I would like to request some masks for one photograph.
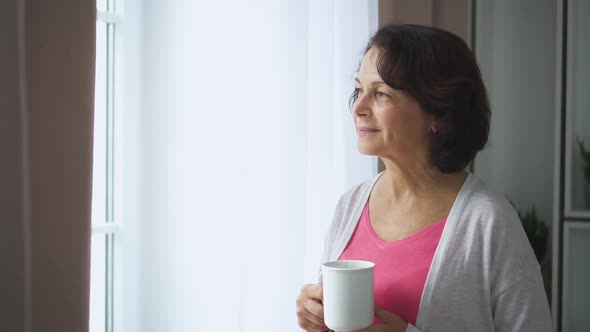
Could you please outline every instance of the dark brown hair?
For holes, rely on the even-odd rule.
[[[439,29],[416,25],[400,25],[392,24],[380,28],[369,42],[364,54],[374,47],[378,51],[377,70],[384,82],[392,88],[404,91],[418,101],[423,111],[434,115],[437,128],[431,139],[431,160],[442,172],[449,173],[458,171],[466,167],[474,158],[478,151],[482,150],[487,143],[490,123],[490,109],[487,94],[476,59],[465,42],[459,37],[449,32]],[[358,97],[354,93],[351,97],[351,106]]]

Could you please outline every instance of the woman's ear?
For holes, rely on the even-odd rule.
[[[432,134],[436,134],[438,130],[438,122],[434,120],[433,120],[431,125],[430,130]]]

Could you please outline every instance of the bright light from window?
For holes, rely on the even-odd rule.
[[[114,292],[114,270],[115,248],[114,241],[117,230],[117,224],[114,215],[114,160],[115,152],[114,115],[115,67],[114,69],[115,30],[118,19],[113,10],[114,4],[113,0],[100,0],[97,2],[96,43],[95,92],[94,127],[93,171],[92,227],[91,252],[91,264],[90,309],[89,326],[90,332],[114,332],[114,326],[113,298]]]

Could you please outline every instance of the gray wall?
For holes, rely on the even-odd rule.
[[[503,0],[499,1],[477,1],[476,36],[476,53],[489,94],[492,110],[492,125],[488,147],[475,159],[475,172],[496,190],[507,194],[521,211],[535,205],[539,215],[547,224],[551,224],[553,200],[554,130],[555,108],[556,2],[552,0]]]

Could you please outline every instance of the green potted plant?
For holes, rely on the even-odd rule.
[[[543,220],[540,219],[537,215],[535,207],[534,206],[523,213],[518,210],[518,214],[530,244],[540,265],[544,286],[548,300],[550,301],[551,297],[551,256],[546,254],[548,243],[549,231],[548,227]]]
[[[547,226],[544,221],[537,216],[536,209],[534,206],[523,213],[522,211],[518,210],[516,206],[511,199],[507,197],[509,202],[517,212],[531,246],[539,263],[542,263],[546,250],[548,241],[549,231]]]
[[[508,197],[508,200],[517,212],[524,229],[529,242],[540,266],[545,290],[548,299],[551,300],[551,255],[546,255],[548,245],[549,233],[548,227],[543,220],[538,217],[534,206],[523,213],[517,209],[514,203]]]
[[[547,225],[537,215],[535,207],[533,207],[523,213],[518,210],[518,214],[528,239],[539,263],[543,261],[547,247],[549,233]]]
[[[587,151],[584,146],[584,142],[580,139],[576,138],[580,154],[582,160],[584,165],[585,189],[586,201],[585,199],[586,208],[590,208],[590,152]]]

